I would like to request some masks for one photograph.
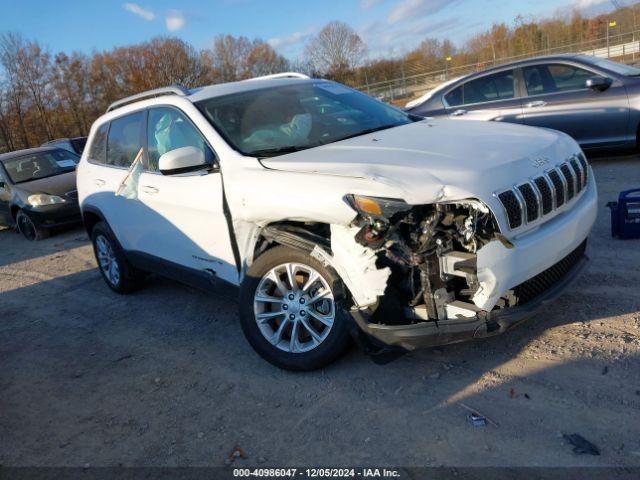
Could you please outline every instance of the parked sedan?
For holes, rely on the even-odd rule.
[[[59,148],[40,148],[17,151],[0,155],[0,225],[11,226],[15,225],[28,240],[38,240],[46,237],[52,228],[80,222],[81,220],[77,197],[75,169],[80,157],[73,153]]]
[[[585,149],[620,147],[637,147],[640,129],[640,69],[600,58],[583,55],[557,55],[530,59],[503,65],[469,75],[443,85],[424,96],[421,102],[408,104],[407,112],[428,117],[446,116],[457,119],[466,119],[510,122],[555,129],[569,134]]]

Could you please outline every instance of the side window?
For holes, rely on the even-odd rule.
[[[94,136],[90,148],[88,157],[91,162],[95,163],[104,164],[106,160],[106,146],[107,136],[109,125],[107,122],[99,127]]]
[[[108,135],[107,147],[106,164],[121,167],[129,167],[142,147],[141,137],[145,112],[141,111],[113,120],[110,127]]]
[[[529,95],[547,94],[552,93],[582,89],[586,88],[586,80],[594,76],[592,72],[570,65],[560,64],[549,64],[547,65],[538,65],[524,68],[523,70],[526,88]]]
[[[464,85],[463,85],[456,88],[450,92],[445,95],[445,99],[447,104],[451,107],[455,107],[459,106],[463,104],[463,89]]]
[[[564,91],[581,89],[586,88],[586,80],[594,76],[594,74],[586,70],[569,65],[555,64],[548,67],[552,78],[558,91]]]
[[[149,108],[147,131],[148,159],[147,171],[158,171],[158,165],[160,156],[170,151],[187,146],[193,146],[203,151],[208,162],[212,163],[214,156],[201,134],[185,115],[177,109],[168,107]]]
[[[448,93],[445,97],[448,105],[452,107],[464,105],[489,102],[514,98],[514,72],[511,70],[485,76],[470,81]]]

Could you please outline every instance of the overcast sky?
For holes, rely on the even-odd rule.
[[[207,47],[217,34],[228,33],[266,40],[281,53],[292,59],[301,54],[306,39],[331,20],[341,20],[353,26],[367,44],[372,57],[407,52],[426,37],[449,38],[459,44],[471,35],[485,29],[495,22],[512,22],[517,15],[536,18],[553,16],[578,8],[591,12],[611,10],[611,0],[313,0],[141,0],[135,3],[109,0],[93,1],[55,0],[0,0],[0,31],[17,31],[32,39],[36,39],[54,51],[79,50],[88,53],[147,40],[157,35],[173,35],[188,41],[199,48]],[[629,5],[632,0],[620,0],[620,4]]]

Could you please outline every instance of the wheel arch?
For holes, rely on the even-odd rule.
[[[330,225],[322,222],[305,222],[285,220],[271,223],[262,227],[256,237],[256,240],[253,246],[250,258],[252,263],[262,254],[275,246],[282,245],[301,250],[306,252],[310,252],[317,246],[325,249],[330,250]]]
[[[91,237],[93,229],[97,223],[102,222],[108,223],[105,219],[104,215],[96,208],[91,207],[83,209],[82,216],[83,223],[86,231],[89,237]]]

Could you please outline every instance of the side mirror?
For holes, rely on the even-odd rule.
[[[162,155],[159,159],[159,170],[164,175],[171,175],[189,172],[210,167],[206,160],[205,153],[201,150],[192,146],[186,146],[170,151]]]
[[[610,78],[598,76],[594,76],[586,80],[586,87],[598,91],[603,91],[609,88],[613,82]]]

